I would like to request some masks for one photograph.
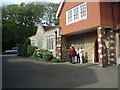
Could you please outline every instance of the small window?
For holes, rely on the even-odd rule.
[[[82,3],[80,6],[80,16],[81,18],[86,16],[86,3]]]
[[[72,10],[68,11],[68,22],[71,22],[72,20]]]
[[[54,38],[50,37],[48,38],[47,39],[47,49],[49,50],[53,50],[53,42],[54,44],[53,39]]]
[[[42,48],[42,40],[39,39],[38,42],[38,48]]]
[[[31,45],[35,46],[35,40],[31,40]]]

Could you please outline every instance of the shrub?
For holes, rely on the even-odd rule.
[[[27,48],[27,52],[29,56],[32,56],[34,52],[37,48],[37,46],[28,45]]]
[[[27,47],[30,45],[30,39],[26,39],[23,45],[23,47],[22,56],[27,57],[28,55],[27,51]]]
[[[53,59],[53,56],[51,52],[44,52],[42,55],[43,58],[47,60],[45,61],[49,61]]]
[[[61,62],[66,62],[64,60],[55,58],[56,59],[52,59],[50,62],[56,63]]]
[[[43,58],[42,58],[31,56],[30,58],[34,60],[47,61]]]
[[[51,52],[45,49],[36,49],[33,55],[35,57],[43,58],[47,60],[45,61],[49,61],[53,59],[53,56]]]

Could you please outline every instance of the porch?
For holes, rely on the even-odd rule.
[[[102,65],[100,66],[105,66],[109,64],[116,64],[115,53],[115,37],[114,33],[113,33],[111,28],[105,27],[95,27],[93,28],[88,29],[84,30],[81,30],[77,32],[70,33],[62,36],[62,59],[65,59],[63,60],[68,61],[68,54],[67,50],[69,49],[71,45],[74,45],[75,49],[82,47],[83,49],[83,62],[86,63],[98,63]]]

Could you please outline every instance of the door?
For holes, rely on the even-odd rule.
[[[95,55],[94,62],[99,62],[98,55],[98,40],[96,38],[95,43],[94,49],[95,47],[94,51],[95,49],[95,54],[94,57]]]

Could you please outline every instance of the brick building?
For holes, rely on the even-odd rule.
[[[108,64],[116,64],[116,54],[115,45],[116,47],[115,38],[115,34],[113,31],[113,27],[114,29],[117,25],[119,20],[118,15],[119,9],[118,11],[119,6],[119,2],[84,2],[83,0],[79,0],[79,2],[67,2],[66,0],[62,0],[59,7],[56,15],[59,19],[60,25],[59,23],[60,29],[60,33],[62,37],[61,46],[62,44],[62,53],[61,51],[62,57],[63,59],[68,60],[68,55],[67,50],[72,44],[76,47],[74,48],[80,48],[81,46],[85,49],[83,51],[84,61],[90,63],[100,63],[102,67]]]

